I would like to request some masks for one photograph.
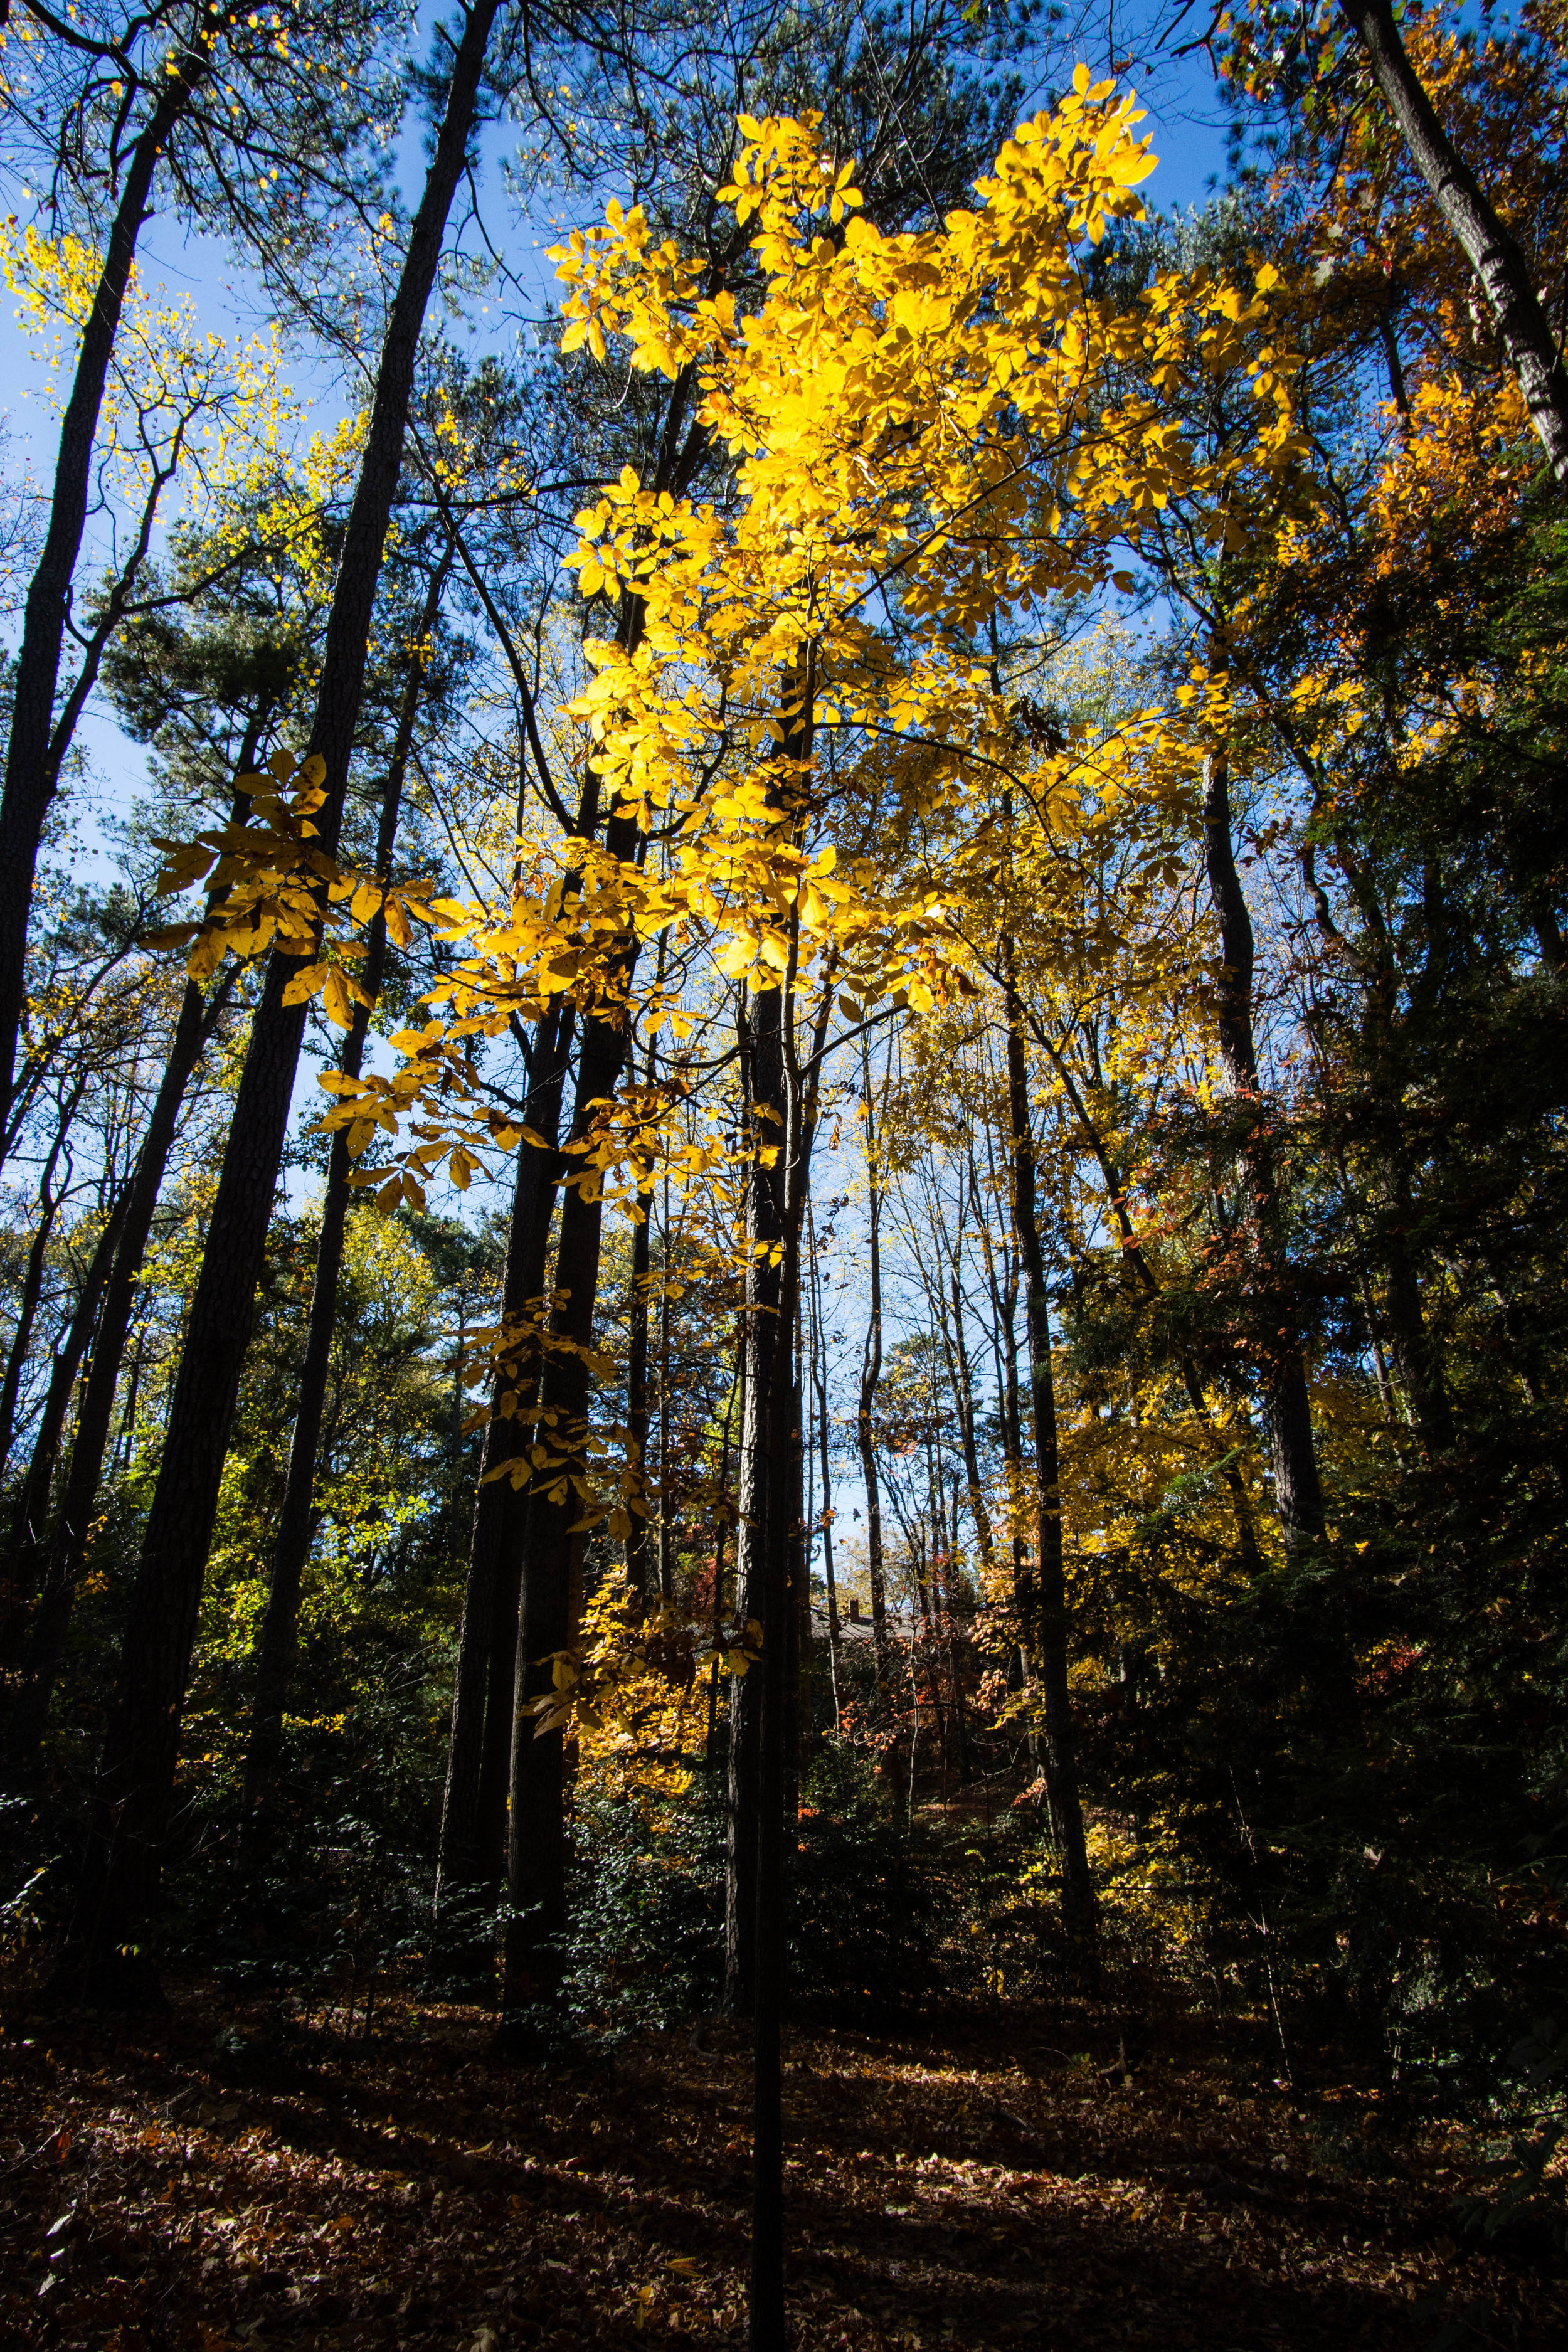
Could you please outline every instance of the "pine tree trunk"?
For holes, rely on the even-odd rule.
[[[116,1390],[132,1316],[140,1272],[185,1089],[227,997],[227,988],[216,988],[206,1006],[194,983],[186,983],[161,1081],[126,1194],[125,1208],[83,1387],[60,1510],[52,1534],[42,1587],[28,1634],[24,1673],[5,1745],[10,1769],[24,1781],[35,1773],[76,1586],[80,1577],[108,1443]]]
[[[155,109],[132,151],[62,421],[47,530],[27,595],[16,666],[4,793],[0,802],[0,1130],[5,1126],[24,996],[26,935],[38,847],[58,779],[58,752],[53,752],[54,714],[71,590],[88,508],[93,448],[110,367],[142,227],[147,218],[157,162],[176,123],[213,69],[215,51],[198,47],[181,53],[162,82]]]
[[[528,1516],[527,1486],[514,1485],[508,1469],[530,1441],[528,1419],[539,1389],[540,1361],[537,1341],[529,1335],[494,1379],[476,1496],[454,1690],[437,1874],[437,1904],[499,1888],[505,1870],[507,1788],[513,1727],[513,1693],[522,1551]],[[529,1315],[542,1310],[551,1223],[563,1166],[557,1140],[573,1021],[571,1007],[556,1005],[536,1025],[525,1119],[542,1141],[519,1145],[502,1285],[501,1324],[521,1330]],[[515,1401],[510,1415],[500,1410],[509,1390]]]
[[[339,1128],[331,1135],[294,1426],[258,1642],[243,1788],[244,1816],[248,1835],[261,1836],[281,1754],[284,1710],[297,1660],[299,1611],[303,1578],[315,1532],[314,1486],[328,1386],[349,1200],[351,1164],[346,1129]],[[374,871],[389,881],[400,816],[403,787],[424,684],[429,635],[435,625],[450,561],[449,549],[434,571],[420,621],[395,733],[378,824]],[[360,984],[368,1002],[355,1002],[338,1064],[342,1076],[359,1078],[370,1017],[381,991],[387,952],[384,910],[376,912],[369,929]]]
[[[1002,952],[1015,1229],[1024,1279],[1035,1452],[1036,1554],[1019,1598],[1025,1641],[1040,1684],[1044,1714],[1043,1769],[1053,1830],[1061,1861],[1063,1927],[1081,1988],[1093,1990],[1099,1973],[1097,1907],[1087,1853],[1068,1683],[1068,1636],[1058,1428],[1047,1292],[1036,1202],[1036,1168],[1022,1012],[1013,971],[1012,942],[1004,940]]]
[[[255,1017],[168,1416],[161,1465],[131,1600],[72,1927],[60,1965],[59,1984],[98,2000],[135,2001],[156,1989],[147,1932],[153,1910],[202,1589],[257,1281],[263,1260],[307,1008],[282,1003],[295,962],[272,953]],[[453,196],[466,167],[489,35],[500,0],[473,0],[456,53],[442,120],[382,348],[365,447],[329,615],[314,723],[306,753],[323,759],[326,799],[318,820],[320,846],[335,851],[361,704],[382,554],[402,465],[416,351]]]
[[[1376,82],[1436,209],[1470,265],[1490,308],[1538,436],[1559,482],[1568,484],[1568,373],[1521,251],[1455,147],[1411,62],[1399,33],[1391,0],[1341,0],[1344,14],[1360,37]]]

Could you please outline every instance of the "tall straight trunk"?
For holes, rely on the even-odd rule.
[[[1324,1538],[1324,1512],[1303,1355],[1288,1301],[1280,1295],[1286,1272],[1282,1209],[1272,1148],[1263,1121],[1253,1021],[1254,934],[1235,860],[1226,753],[1218,748],[1205,759],[1204,808],[1207,877],[1220,929],[1222,961],[1216,996],[1218,1050],[1226,1086],[1247,1118],[1239,1144],[1249,1244],[1263,1298],[1261,1318],[1269,1334],[1257,1350],[1268,1421],[1277,1505],[1288,1559],[1299,1560]]]
[[[637,1194],[637,1222],[634,1227],[628,1322],[627,1418],[630,1449],[637,1465],[645,1502],[647,1490],[647,1442],[649,1427],[649,1293],[654,1192],[651,1182]],[[651,1565],[649,1514],[645,1510],[634,1510],[626,1543],[626,1579],[639,1611],[645,1613],[654,1606],[655,1591]],[[648,1039],[644,1084],[652,1087],[656,1066],[656,1043]],[[664,1328],[668,1331],[668,1262],[665,1266]],[[660,977],[663,970],[665,943],[660,940]],[[662,1476],[660,1482],[662,1520]]]
[[[351,1186],[347,1130],[332,1131],[289,1454],[258,1640],[243,1788],[244,1816],[250,1833],[260,1833],[280,1758],[285,1705],[298,1654],[298,1616],[304,1572],[314,1537],[313,1489],[328,1386]],[[434,627],[450,560],[449,549],[432,573],[398,714],[378,823],[374,871],[389,882],[400,816],[403,787],[425,681],[428,637]],[[371,921],[361,982],[366,1002],[355,1002],[338,1064],[343,1076],[359,1079],[370,1017],[380,993],[384,972],[387,938],[384,909]]]
[[[1010,939],[1002,942],[1015,1232],[1024,1279],[1035,1454],[1036,1549],[1019,1600],[1024,1635],[1041,1686],[1044,1722],[1043,1765],[1049,1811],[1062,1866],[1064,1929],[1080,1984],[1090,1990],[1098,1979],[1097,1908],[1085,1842],[1068,1682],[1068,1637],[1058,1423],[1044,1258],[1037,1215],[1036,1168],[1023,1019]]]
[[[559,1728],[536,1737],[531,1704],[553,1686],[549,1654],[571,1646],[574,1590],[581,1580],[582,1540],[574,1526],[589,1480],[585,1448],[589,1378],[585,1358],[594,1329],[602,1237],[602,1202],[570,1180],[563,1184],[552,1308],[539,1388],[539,1434],[558,1451],[560,1465],[552,1480],[531,1486],[522,1536],[507,1807],[508,1917],[503,1956],[502,2006],[513,2020],[552,2000],[559,1977],[560,1944],[566,1919],[566,1746]],[[570,1141],[584,1139],[619,1087],[629,1048],[629,1003],[639,943],[630,935],[620,941],[610,992],[619,1004],[584,1019]],[[675,379],[666,413],[653,486],[679,498],[690,485],[707,450],[707,428],[695,425],[680,438],[696,376],[687,368]],[[605,851],[629,866],[640,854],[636,821],[612,807],[605,827]],[[640,598],[623,599],[616,639],[628,653],[639,643],[645,613]],[[582,838],[593,839],[598,824],[597,778],[590,767],[577,826]],[[533,2028],[503,2016],[503,2032],[526,2045]]]
[[[186,982],[158,1090],[126,1193],[124,1212],[80,1397],[75,1437],[37,1605],[29,1630],[23,1677],[6,1741],[8,1761],[23,1779],[36,1770],[75,1590],[81,1575],[109,1437],[117,1385],[133,1314],[143,1256],[187,1085],[229,997],[230,986],[219,983],[205,1002],[195,983]]]
[[[976,1434],[973,1379],[965,1331],[963,1297],[956,1248],[950,1269],[950,1305],[952,1332],[950,1362],[966,1486],[966,1497],[984,1570],[988,1577],[994,1568],[994,1538],[981,1476]]]
[[[884,1189],[878,1171],[875,1108],[870,1077],[868,1050],[862,1042],[862,1087],[865,1113],[864,1139],[868,1178],[868,1259],[870,1288],[869,1317],[863,1351],[857,1417],[857,1441],[866,1494],[868,1564],[877,1679],[884,1702],[889,1695],[890,1679],[880,1495],[873,1415],[883,1356],[880,1226]]]
[[[60,1114],[40,1176],[38,1190],[38,1217],[25,1261],[16,1323],[0,1390],[0,1470],[8,1463],[22,1377],[26,1369],[43,1281],[48,1243],[52,1234],[62,1195],[55,1183],[56,1171],[86,1083],[80,1078],[60,1108]]]
[[[22,1610],[30,1598],[46,1553],[49,1504],[70,1398],[95,1326],[124,1220],[129,1187],[129,1179],[116,1186],[110,1211],[84,1275],[71,1317],[58,1344],[26,1476],[20,1487],[13,1517],[5,1594],[0,1597],[0,1665],[13,1665]]]
[[[766,1637],[776,1452],[773,1428],[776,1359],[790,1355],[790,1335],[782,1326],[784,1232],[779,1192],[760,1156],[764,1148],[783,1149],[785,1087],[782,992],[776,988],[756,992],[742,1012],[741,1048],[746,1092],[748,1163],[744,1211],[746,1257],[742,1339],[746,1370],[741,1443],[736,1613],[742,1624],[762,1624]],[[762,1734],[770,1663],[765,1654],[761,1672],[755,1665],[731,1680],[726,1834],[726,1923],[723,2008],[741,2013],[754,2000],[758,1824],[762,1811]],[[787,1670],[782,1640],[776,1638],[781,1773]]]
[[[1536,433],[1559,482],[1568,484],[1568,373],[1521,246],[1501,220],[1448,134],[1403,44],[1391,0],[1341,0],[1343,12],[1361,39],[1374,79],[1437,211],[1472,269],[1489,306]]]
[[[715,1538],[710,1636],[715,1655],[710,1673],[704,1762],[711,1772],[718,1759],[719,1654],[724,1647],[727,1591],[727,1539],[735,1515],[731,1496],[731,1432],[734,1409],[738,1400],[744,1414],[744,1341],[737,1347],[737,1364],[725,1410],[721,1451],[719,1516]]]
[[[815,1419],[822,1488],[821,1525],[829,1653],[836,1729],[839,1719],[837,1673],[840,1628],[833,1548],[833,1495],[827,1384],[826,1336],[823,1323],[820,1276],[809,1198],[807,1204],[808,1233],[811,1380],[816,1407]]]
[[[505,1871],[507,1783],[513,1728],[513,1692],[522,1548],[528,1516],[527,1486],[511,1475],[529,1443],[528,1417],[539,1389],[540,1350],[528,1319],[542,1311],[550,1230],[563,1164],[557,1143],[573,1020],[571,1007],[558,1003],[542,1016],[535,1028],[525,1120],[541,1140],[519,1145],[502,1283],[501,1325],[522,1335],[495,1373],[476,1494],[456,1671],[437,1869],[437,1903],[442,1908],[456,1895],[496,1890]],[[513,1410],[502,1410],[509,1391]]]
[[[173,131],[215,66],[215,50],[200,46],[173,53],[150,118],[132,151],[62,419],[47,528],[27,595],[16,667],[4,791],[0,800],[0,1130],[5,1127],[23,1008],[26,934],[38,847],[58,779],[60,748],[54,744],[54,714],[72,585],[87,514],[93,450],[108,376],[142,227],[149,216],[155,167]]]
[[[307,1009],[282,1002],[297,961],[271,954],[250,1037],[169,1412],[161,1465],[131,1601],[72,1927],[61,1964],[61,1983],[98,1999],[134,2000],[155,1984],[145,1932],[153,1908],[203,1582],[256,1286],[264,1255]],[[307,753],[323,760],[325,799],[318,822],[321,848],[336,851],[361,701],[381,562],[402,463],[417,347],[453,195],[466,168],[489,36],[500,0],[473,0],[455,54],[445,109],[381,352],[365,446],[329,615],[316,710]]]
[[[668,1173],[667,1166],[662,1181],[661,1245],[664,1277],[660,1291],[659,1319],[658,1428],[658,1471],[659,1499],[657,1546],[658,1588],[662,1606],[668,1610],[674,1603],[674,1526],[669,1508],[672,1392],[670,1315],[671,1238]]]
[[[580,1573],[581,1538],[577,1527],[589,1490],[588,1421],[590,1377],[586,1358],[593,1338],[602,1240],[603,1202],[569,1177],[563,1186],[551,1318],[539,1391],[540,1437],[555,1464],[547,1479],[537,1472],[526,1521],[517,1642],[508,1836],[508,1908],[502,2005],[514,2013],[551,2003],[558,1983],[566,1913],[566,1743],[559,1727],[537,1736],[530,1704],[553,1687],[550,1657],[573,1644],[573,1590]],[[584,1018],[570,1144],[586,1137],[619,1087],[628,1048],[626,1023],[597,1013]],[[612,816],[605,835],[609,855],[630,862],[637,830],[629,818]],[[629,941],[623,950],[617,987],[629,993],[637,947]]]
[[[751,1165],[747,1180],[748,1299],[755,1410],[749,1411],[742,1470],[742,1545],[748,1612],[761,1626],[762,1653],[748,1708],[753,1714],[755,1816],[751,1840],[751,1903],[742,1885],[731,1891],[750,1916],[749,1957],[752,2000],[753,2091],[752,2208],[747,2338],[749,2352],[784,2352],[784,2126],[781,2050],[784,1975],[784,1891],[791,1664],[799,1637],[799,1596],[791,1584],[801,1573],[800,1385],[795,1363],[800,1297],[800,1241],[816,1117],[816,1078],[833,992],[824,992],[809,1090],[804,1086],[795,1046],[793,994],[797,943],[793,925],[784,983],[759,991],[752,1000],[748,1038]],[[805,765],[811,757],[811,664],[803,656],[787,686],[783,757]],[[785,782],[778,820],[781,835],[795,834],[794,782]],[[774,1152],[772,1166],[763,1166],[764,1147]]]
[[[648,1480],[647,1444],[650,1422],[648,1364],[649,1352],[648,1289],[651,1268],[651,1233],[654,1196],[651,1187],[637,1193],[638,1220],[633,1233],[627,1366],[627,1419],[629,1447],[643,1483],[640,1500],[647,1501]],[[626,1581],[639,1611],[645,1614],[654,1606],[657,1589],[652,1562],[649,1515],[646,1510],[634,1508],[626,1544]]]
[[[801,1787],[810,1728],[811,1633],[806,1559],[804,1479],[805,1448],[803,1440],[803,1389],[798,1345],[788,1404],[788,1488],[785,1504],[789,1531],[786,1567],[785,1755],[782,1815],[786,1825],[798,1826]],[[798,1316],[799,1286],[797,1282],[795,1302]]]

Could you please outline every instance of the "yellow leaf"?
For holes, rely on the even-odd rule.
[[[298,972],[287,984],[280,1002],[286,1007],[309,1002],[320,992],[329,976],[330,967],[324,963],[314,963]]]

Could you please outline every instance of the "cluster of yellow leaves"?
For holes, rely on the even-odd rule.
[[[531,1703],[537,1738],[557,1728],[600,1734],[619,1742],[641,1740],[667,1715],[670,1703],[670,1678],[657,1662],[657,1652],[684,1642],[689,1631],[668,1608],[643,1618],[623,1583],[606,1582],[586,1605],[579,1643],[548,1656],[552,1676],[552,1691]],[[697,1648],[692,1660],[694,1679],[715,1666],[722,1676],[743,1675],[761,1654],[762,1627],[750,1620],[739,1643]]]
[[[574,838],[539,848],[501,911],[454,900],[405,904],[460,954],[431,1001],[445,1016],[395,1040],[405,1060],[393,1076],[333,1082],[353,1149],[410,1133],[400,1165],[363,1173],[385,1204],[421,1198],[425,1171],[443,1160],[462,1185],[488,1139],[509,1145],[517,1130],[477,1102],[466,1043],[561,998],[621,1018],[633,946],[661,932],[707,957],[715,983],[780,987],[856,1024],[877,1007],[926,1012],[975,985],[957,899],[985,856],[981,808],[999,781],[1025,791],[1045,828],[1072,831],[1147,756],[1156,720],[1044,762],[1020,749],[977,633],[1026,605],[1103,585],[1123,545],[1178,494],[1220,542],[1240,529],[1241,484],[1289,474],[1299,454],[1270,270],[1245,289],[1204,276],[1161,278],[1126,311],[1089,292],[1082,251],[1141,205],[1135,190],[1152,166],[1134,102],[1080,68],[1060,110],[1019,126],[968,209],[925,233],[886,237],[864,218],[851,173],[821,154],[816,119],[742,123],[742,152],[723,198],[755,235],[763,286],[749,315],[705,280],[706,262],[652,239],[644,214],[612,204],[603,223],[558,249],[570,345],[625,341],[634,366],[671,375],[690,367],[700,422],[735,453],[737,495],[720,507],[647,489],[629,469],[579,519],[578,582],[588,597],[635,597],[640,620],[630,643],[588,640],[591,681],[569,709],[606,797],[664,850],[646,863]],[[1196,367],[1250,374],[1259,425],[1246,443],[1200,459],[1162,390]],[[300,884],[220,866],[214,883],[252,889],[259,919],[300,940],[323,894],[353,912],[375,894],[300,850]],[[579,1139],[580,1181],[598,1186],[616,1163],[644,1171],[653,1122],[640,1106]],[[686,1137],[683,1167],[700,1176],[721,1163],[718,1143]],[[297,985],[326,989],[340,964],[317,960]],[[1165,789],[1187,787],[1191,727]],[[678,1039],[690,1014],[660,1005]]]
[[[379,915],[395,944],[408,945],[414,920],[430,920],[423,885],[392,885],[345,869],[316,843],[317,828],[311,820],[324,804],[324,762],[315,754],[300,764],[281,746],[268,759],[269,773],[238,777],[235,790],[250,803],[245,820],[205,830],[189,841],[153,836],[165,859],[158,878],[159,892],[169,895],[205,882],[209,903],[204,918],[149,933],[150,944],[186,948],[186,968],[196,980],[209,977],[227,953],[249,960],[273,948],[302,963],[285,989],[283,1002],[290,1006],[321,996],[329,1020],[346,1029],[355,1003],[369,1002],[345,962],[322,957],[323,927],[334,931],[341,952],[353,953],[357,935]]]

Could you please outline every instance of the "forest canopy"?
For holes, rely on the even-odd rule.
[[[1454,2117],[1503,2151],[1466,2226],[1562,2247],[1568,1689],[1562,1589],[1568,1219],[1563,1170],[1568,622],[1568,37],[1560,10],[1256,3],[1199,27],[931,0],[860,11],[473,0],[449,16],[219,0],[18,0],[0,21],[0,255],[30,386],[0,454],[5,620],[0,919],[0,1957],[29,2000],[123,2021],[194,1984],[279,2018],[402,2000],[462,2001],[493,2021],[492,2064],[552,2071],[678,2021],[746,2021],[751,2080],[749,2343],[785,2343],[785,2027],[1068,2011],[1111,2021],[1124,2076],[1155,2012],[1253,2020],[1280,2092],[1351,2067],[1414,2128]],[[1203,202],[1162,195],[1163,115],[1222,125]]]

